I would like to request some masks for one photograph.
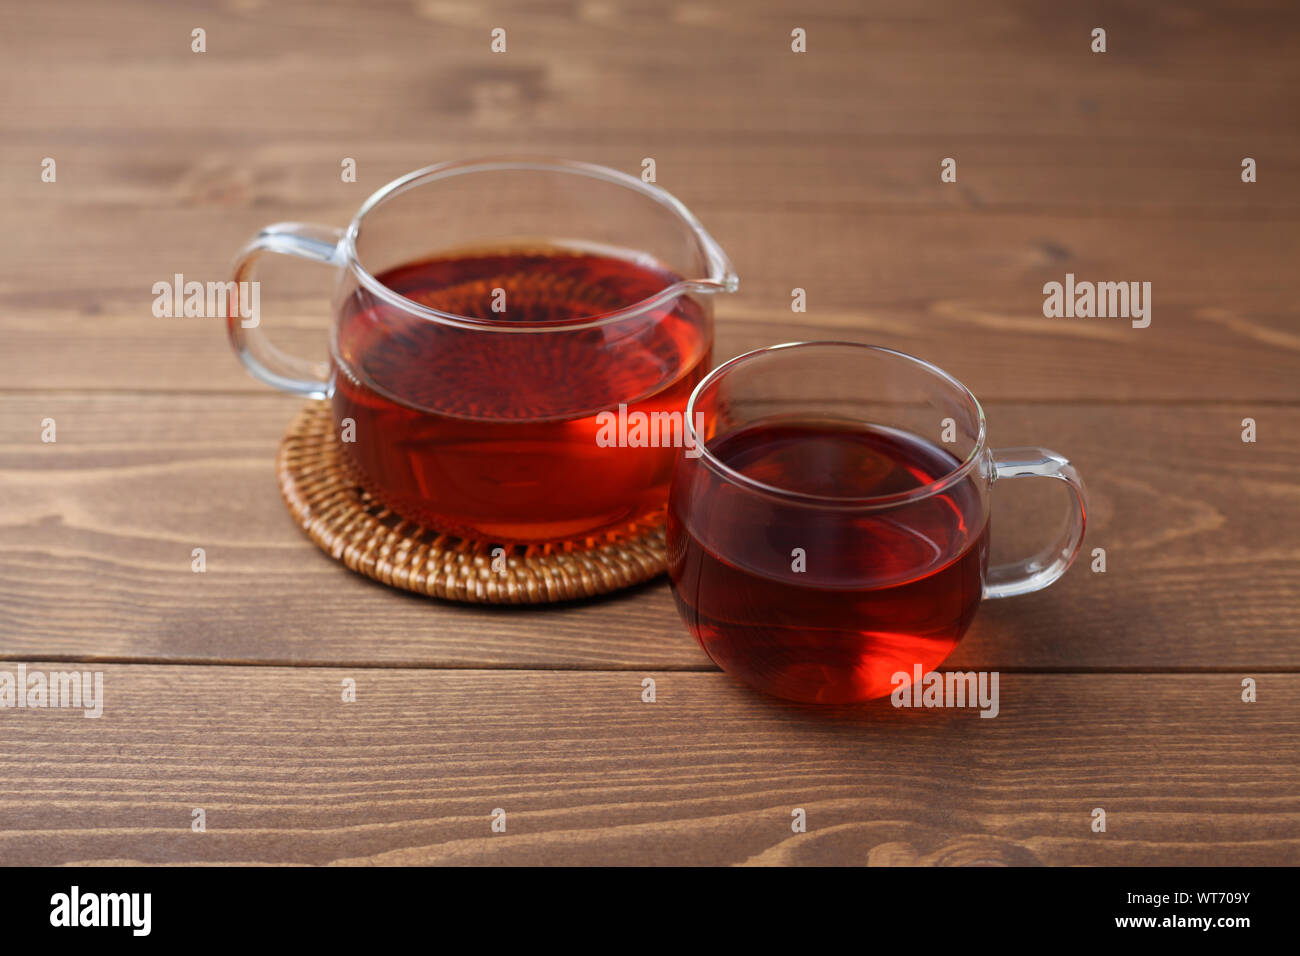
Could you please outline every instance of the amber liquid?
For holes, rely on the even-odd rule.
[[[650,261],[551,248],[434,258],[407,264],[376,276],[391,291],[440,311],[489,323],[492,327],[465,328],[412,316],[360,290],[344,303],[335,341],[333,408],[340,434],[346,419],[354,421],[355,441],[341,445],[363,485],[382,503],[399,514],[441,531],[507,543],[577,538],[625,527],[664,507],[676,449],[669,447],[602,447],[597,440],[604,421],[597,416],[626,404],[628,413],[683,412],[691,391],[708,368],[711,336],[710,316],[696,300],[682,295],[648,314],[587,329],[562,328],[645,301],[679,279]],[[509,333],[501,327],[529,327],[540,322],[561,323],[561,329]]]
[[[706,653],[724,670],[773,695],[796,700],[843,704],[891,694],[896,673],[928,672],[949,655],[968,627],[980,599],[988,545],[987,511],[977,479],[969,478],[923,500],[882,510],[810,509],[740,488],[702,466],[682,470],[673,486],[668,518],[669,569],[679,610]],[[707,442],[711,454],[736,472],[772,487],[816,496],[865,498],[910,492],[952,472],[960,463],[944,449],[898,430],[820,422],[796,422],[750,425]],[[805,553],[805,569],[795,572],[795,548]]]

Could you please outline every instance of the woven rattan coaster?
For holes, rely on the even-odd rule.
[[[475,541],[432,531],[377,504],[349,473],[336,438],[328,402],[310,402],[291,424],[280,446],[277,468],[281,492],[292,516],[318,546],[353,570],[394,587],[460,602],[508,604],[548,603],[602,594],[646,581],[665,570],[665,537],[662,514],[592,538],[548,544],[516,545]],[[505,570],[493,571],[493,549],[505,548]]]

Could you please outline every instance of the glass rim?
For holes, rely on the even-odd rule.
[[[729,258],[690,210],[667,190],[620,171],[587,162],[526,156],[503,156],[432,164],[399,177],[370,195],[350,222],[339,244],[343,265],[369,293],[404,312],[439,323],[481,331],[520,333],[575,330],[598,327],[628,319],[661,307],[687,292],[715,293],[736,291],[740,284]],[[708,275],[700,278],[684,278],[649,297],[615,311],[571,319],[517,323],[463,316],[426,306],[404,296],[380,282],[360,261],[357,244],[366,215],[409,190],[459,175],[502,171],[556,172],[589,178],[625,187],[668,209],[693,233],[708,266]]]
[[[949,373],[934,364],[902,351],[846,340],[811,340],[776,344],[745,352],[716,367],[699,382],[688,399],[683,423],[685,446],[698,449],[700,459],[729,481],[779,499],[816,506],[853,509],[890,507],[924,499],[939,493],[965,478],[979,461],[987,446],[987,424],[982,406],[969,388]],[[735,367],[774,352],[807,348],[821,348],[861,350],[891,357],[921,369],[938,378],[960,395],[974,410],[978,424],[978,433],[971,451],[950,471],[914,489],[887,495],[850,497],[818,495],[795,491],[755,480],[728,466],[711,453],[694,428],[695,406],[705,390],[721,381]]]

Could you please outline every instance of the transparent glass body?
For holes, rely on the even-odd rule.
[[[617,171],[581,163],[527,159],[501,159],[436,165],[396,180],[368,199],[346,230],[285,222],[265,228],[239,253],[235,281],[249,281],[263,252],[285,253],[336,267],[330,363],[312,363],[282,353],[232,307],[228,326],[235,351],[254,376],[284,391],[332,401],[345,459],[378,501],[404,516],[445,532],[492,541],[531,543],[614,533],[663,507],[672,470],[673,449],[610,446],[598,440],[605,417],[620,410],[683,414],[686,399],[710,365],[713,295],[736,290],[737,279],[726,256],[686,207],[663,190]]]
[[[1085,522],[1084,486],[1066,458],[1040,447],[989,451],[983,410],[970,391],[942,370],[904,353],[854,343],[816,342],[783,345],[748,353],[720,366],[702,381],[691,398],[686,421],[701,429],[702,454],[678,458],[668,512],[669,571],[679,611],[703,648],[719,666],[764,691],[794,700],[839,703],[884,696],[941,663],[962,638],[982,597],[999,598],[1042,589],[1064,574],[1081,546]],[[1073,505],[1063,528],[1038,555],[1011,565],[989,567],[990,491],[993,481],[1029,476],[1059,479],[1071,489]]]

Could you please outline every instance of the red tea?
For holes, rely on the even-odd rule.
[[[950,473],[960,464],[952,454],[911,434],[892,429],[816,420],[751,424],[708,441],[708,453],[735,472],[775,490],[771,495],[723,478],[702,462],[683,467],[673,485],[669,511],[669,569],[679,610],[704,650],[722,668],[768,693],[795,700],[840,703],[891,694],[897,672],[929,671],[947,657],[968,627],[981,596],[989,537],[979,482],[968,477],[936,494],[888,508],[791,501],[782,492],[828,499],[864,498],[908,493]]]
[[[676,275],[648,260],[553,248],[431,258],[403,265],[375,277],[386,287],[426,307],[493,325],[470,328],[413,316],[360,289],[342,306],[334,354],[334,416],[341,429],[346,418],[355,422],[355,440],[341,445],[367,490],[395,512],[442,531],[505,542],[551,540],[586,535],[634,520],[664,506],[676,451],[668,447],[601,447],[599,413],[609,411],[683,413],[690,393],[708,367],[712,326],[706,309],[689,296],[680,296],[650,312],[590,328],[527,329],[537,322],[580,324],[641,302],[679,281]]]

